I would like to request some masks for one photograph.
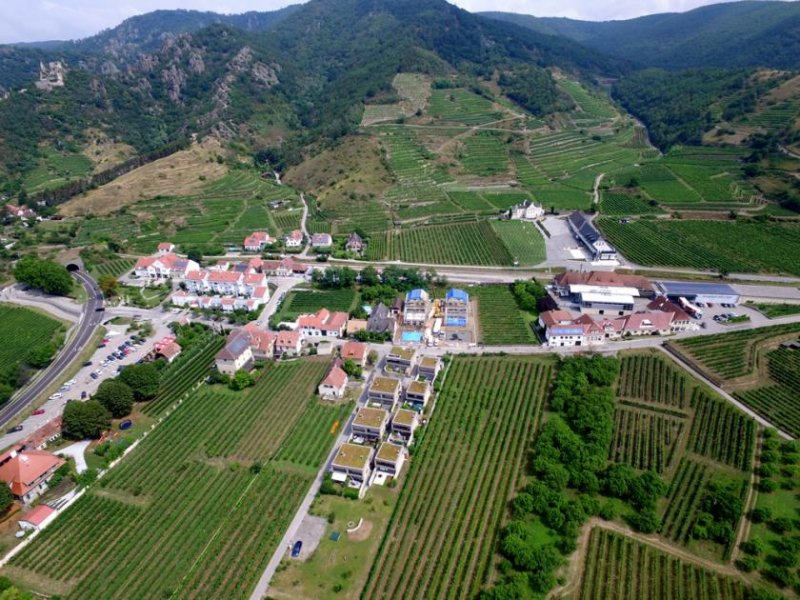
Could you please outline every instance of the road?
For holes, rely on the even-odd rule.
[[[79,271],[72,274],[87,292],[88,298],[76,325],[70,333],[66,344],[49,366],[39,374],[35,381],[19,392],[0,410],[0,428],[4,427],[27,407],[31,403],[57,381],[61,374],[80,353],[93,336],[98,326],[105,317],[105,313],[95,310],[103,306],[103,301],[97,299],[100,291],[93,279],[85,273]]]

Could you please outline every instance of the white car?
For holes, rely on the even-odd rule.
[[[65,386],[70,386],[75,384],[76,383],[76,379],[72,379],[64,383]]]
[[[50,400],[55,400],[60,398],[64,396],[63,395],[61,392],[56,392],[49,397]]]

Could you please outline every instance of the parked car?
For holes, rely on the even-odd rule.
[[[91,366],[94,363],[90,360],[89,360],[85,362],[84,362],[82,366],[85,367]]]
[[[7,430],[7,433],[13,433],[18,432],[23,430],[23,426],[21,425],[17,425]]]
[[[56,392],[49,397],[50,400],[53,400],[61,398],[63,395],[64,394],[60,392]]]
[[[96,373],[94,372],[90,374],[90,376],[91,378],[96,380],[100,376]]]
[[[132,424],[132,420],[130,419],[124,419],[119,425],[119,429],[122,430],[126,430],[131,428]]]
[[[82,391],[81,394],[81,399],[86,399],[88,395],[86,391]]]
[[[292,558],[297,558],[299,555],[302,548],[302,541],[297,540],[293,546],[292,548],[291,555]]]
[[[31,413],[35,416],[37,416],[45,413],[45,409],[44,408],[40,408]]]

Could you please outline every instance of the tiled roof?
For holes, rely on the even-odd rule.
[[[344,370],[335,362],[334,362],[322,382],[323,385],[327,385],[337,389],[341,388],[347,384],[348,377]]]
[[[29,512],[20,519],[38,527],[48,518],[56,512],[53,508],[45,504],[41,504]]]
[[[16,456],[8,458],[7,462],[0,466],[0,480],[11,486],[12,492],[17,496],[22,496],[32,489],[40,478],[50,471],[63,465],[65,461],[51,453],[37,450],[20,451]]]
[[[278,347],[286,348],[287,347],[296,347],[297,343],[300,341],[301,337],[299,332],[295,331],[284,330],[277,333],[275,344]]]
[[[342,359],[352,359],[359,362],[364,359],[368,351],[368,346],[363,343],[355,341],[348,341],[342,346],[341,353]]]

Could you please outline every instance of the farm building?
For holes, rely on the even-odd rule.
[[[394,338],[397,326],[397,320],[391,313],[389,308],[385,304],[381,303],[374,308],[367,321],[367,331],[371,333],[389,333]]]
[[[393,414],[391,425],[391,430],[392,434],[401,438],[405,444],[409,444],[413,439],[413,434],[419,424],[419,418],[417,412],[412,410],[399,409]]]
[[[650,311],[660,311],[673,313],[672,326],[673,330],[678,331],[683,331],[693,329],[698,329],[699,325],[693,321],[686,311],[677,304],[669,300],[664,296],[658,296],[646,306]]]
[[[441,362],[437,357],[431,356],[425,356],[420,359],[419,363],[418,372],[419,376],[431,381],[435,380],[438,373],[441,368]]]
[[[354,436],[361,437],[369,441],[374,441],[382,439],[385,433],[389,418],[389,414],[385,409],[364,407],[358,411],[352,425],[352,432]]]
[[[569,227],[573,234],[576,240],[582,243],[588,252],[592,261],[617,261],[617,255],[616,250],[605,240],[586,215],[578,211],[574,211],[567,219]]]
[[[332,363],[325,377],[319,385],[318,390],[319,395],[324,398],[341,398],[344,396],[349,379],[346,373],[341,367],[341,361],[337,360]]]
[[[412,348],[407,348],[395,346],[389,351],[386,357],[386,368],[406,374],[408,374],[416,364],[417,360],[417,351]]]
[[[519,204],[511,207],[505,214],[506,218],[512,220],[527,220],[531,221],[539,219],[544,216],[544,209],[540,204],[527,200]]]
[[[447,291],[444,303],[444,322],[446,326],[464,327],[468,324],[469,294],[462,290],[453,288]]]
[[[345,482],[349,478],[353,480],[359,485],[364,483],[368,479],[370,472],[370,465],[374,451],[372,447],[368,446],[362,446],[348,443],[344,443],[340,447],[336,455],[331,464],[332,480],[340,482]]]
[[[401,387],[401,383],[399,379],[379,376],[374,379],[368,391],[368,400],[372,403],[378,404],[382,407],[390,411],[394,409],[399,399]]]
[[[4,453],[0,458],[0,480],[9,486],[14,497],[21,502],[26,505],[32,502],[48,489],[48,482],[58,468],[65,464],[64,460],[49,452],[34,450],[24,450],[21,446],[17,446]]]
[[[275,343],[275,352],[276,356],[300,356],[302,345],[302,337],[300,332],[295,331],[279,331],[276,336]]]
[[[58,514],[56,510],[45,504],[41,504],[30,511],[22,518],[19,521],[20,528],[26,531],[37,531],[46,527],[49,523],[53,521]]]
[[[581,292],[578,296],[582,312],[601,315],[615,314],[620,316],[627,312],[634,311],[634,296],[627,294],[614,292],[607,290],[603,292]]]
[[[400,446],[386,442],[381,444],[375,457],[375,463],[376,471],[397,477],[401,471],[405,460],[405,449]]]
[[[578,286],[586,286],[597,289],[602,288],[625,288],[630,295],[651,298],[655,296],[655,289],[652,283],[647,278],[635,275],[621,274],[609,271],[566,271],[555,276],[553,280],[553,292],[562,297],[570,296],[577,294],[579,290],[592,291]],[[634,289],[639,293],[633,293],[630,289]]]
[[[431,303],[429,294],[425,290],[419,289],[415,289],[408,292],[405,299],[404,310],[404,323],[415,325],[423,325],[428,318],[431,312]]]
[[[426,405],[430,397],[431,392],[430,385],[427,381],[412,381],[407,387],[405,395],[405,401],[416,409],[419,410],[423,409]]]
[[[740,300],[739,294],[729,285],[721,283],[705,282],[693,282],[659,281],[657,285],[661,292],[671,300],[676,302],[681,296],[692,303],[715,304],[738,304]]]
[[[175,245],[169,242],[163,242],[158,244],[157,249],[157,255],[162,256],[175,252]]]

